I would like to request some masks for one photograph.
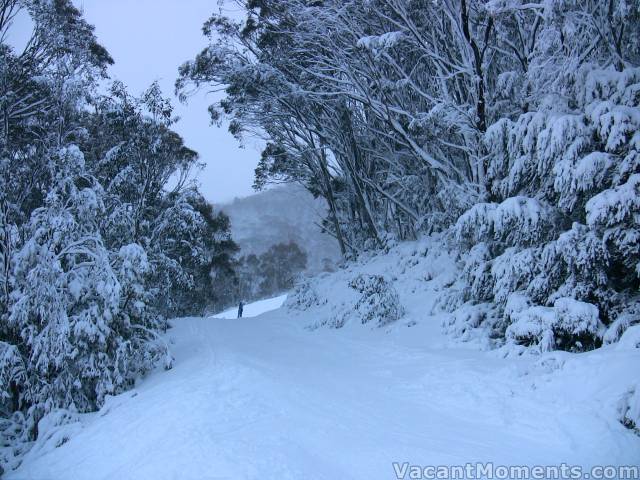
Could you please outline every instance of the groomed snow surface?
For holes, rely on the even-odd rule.
[[[62,446],[39,444],[28,454],[19,470],[7,473],[8,479],[69,480],[95,479],[278,480],[396,479],[392,462],[422,465],[463,465],[469,462],[493,462],[497,465],[636,465],[640,459],[640,438],[615,420],[620,394],[640,369],[640,350],[633,345],[612,345],[584,354],[555,353],[508,358],[464,344],[454,343],[443,335],[438,317],[425,315],[425,298],[400,292],[407,311],[405,318],[389,327],[373,328],[351,322],[341,329],[308,328],[318,322],[318,310],[298,313],[281,308],[283,297],[245,306],[246,319],[235,319],[235,309],[213,318],[176,319],[167,335],[176,361],[171,371],[157,371],[140,382],[134,390],[110,399],[99,413],[82,415],[78,424],[63,427],[68,435],[51,431],[44,435]]]

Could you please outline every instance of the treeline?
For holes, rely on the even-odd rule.
[[[298,182],[327,201],[329,212],[324,225],[348,255],[392,245],[396,241],[434,232],[448,232],[464,263],[466,287],[450,308],[470,307],[473,312],[460,316],[456,330],[484,328],[495,338],[543,349],[585,349],[618,337],[628,325],[639,321],[638,294],[640,271],[640,109],[640,6],[636,0],[239,0],[246,18],[242,21],[215,14],[203,26],[210,43],[195,59],[182,65],[177,88],[186,99],[194,87],[224,86],[227,96],[210,107],[213,121],[228,120],[232,134],[266,136],[267,144],[256,172],[256,186],[282,181]]]
[[[279,243],[271,246],[264,252],[258,255],[250,254],[232,258],[229,269],[225,271],[219,270],[214,272],[213,280],[216,286],[215,301],[210,310],[217,312],[229,307],[237,305],[240,301],[247,302],[271,297],[284,292],[293,288],[297,279],[307,269],[307,254],[297,243],[290,241],[286,243]]]
[[[243,256],[239,259],[237,268],[239,288],[239,297],[245,301],[266,298],[282,293],[293,288],[297,277],[307,268],[307,254],[295,242],[291,241],[287,243],[280,243],[272,246],[266,251],[259,255],[252,254]]]
[[[200,313],[214,301],[211,271],[227,268],[236,249],[230,237],[228,219],[211,208],[190,181],[190,172],[198,166],[198,157],[173,130],[172,108],[155,83],[139,97],[132,96],[120,82],[114,82],[106,94],[97,86],[107,80],[106,68],[114,62],[70,0],[0,0],[0,417],[13,417],[1,434],[35,438],[38,421],[44,414],[60,407],[84,412],[99,408],[106,395],[116,394],[132,385],[135,378],[163,360],[168,368],[172,360],[159,334],[167,328],[166,316]],[[34,29],[23,51],[17,51],[7,42],[17,13],[30,15]]]

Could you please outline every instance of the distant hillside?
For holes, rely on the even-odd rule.
[[[239,198],[228,204],[220,205],[221,210],[228,214],[231,220],[233,238],[241,247],[243,255],[252,253],[261,254],[274,244],[293,241],[306,251],[308,256],[308,270],[314,274],[336,264],[340,258],[339,248],[334,238],[322,232],[318,225],[324,216],[327,207],[323,200],[315,198],[300,186],[288,185],[279,187],[244,198]]]

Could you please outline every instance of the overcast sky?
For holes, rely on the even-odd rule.
[[[87,21],[95,26],[98,39],[116,61],[110,70],[111,76],[124,82],[132,93],[138,95],[154,81],[158,80],[166,96],[174,98],[176,113],[182,119],[174,128],[183,136],[187,145],[198,152],[206,166],[198,177],[202,192],[208,200],[217,203],[252,194],[253,172],[259,158],[259,149],[254,141],[249,140],[243,150],[223,125],[222,129],[210,125],[207,107],[211,101],[211,96],[204,93],[191,99],[187,105],[181,105],[173,95],[175,81],[179,65],[195,56],[207,43],[200,29],[207,18],[219,8],[217,0],[73,0],[77,7],[83,10]]]

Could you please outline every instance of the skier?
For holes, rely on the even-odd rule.
[[[243,309],[244,305],[242,301],[240,301],[238,309],[238,318],[242,318],[243,313]]]

